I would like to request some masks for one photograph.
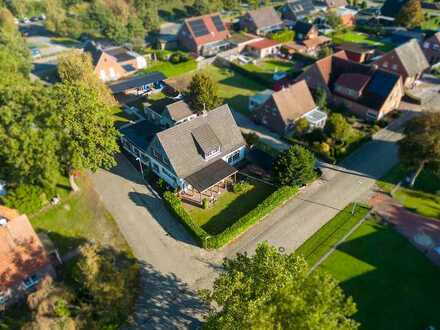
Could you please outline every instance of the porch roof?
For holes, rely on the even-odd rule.
[[[219,159],[206,167],[194,173],[186,178],[185,179],[191,186],[201,193],[212,187],[219,182],[224,179],[229,177],[234,174],[238,172],[238,170],[221,159]]]

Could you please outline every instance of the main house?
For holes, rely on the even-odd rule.
[[[55,273],[48,254],[42,242],[33,229],[26,215],[21,215],[16,211],[0,205],[0,310],[4,309],[8,306],[27,296],[32,291],[42,278],[46,276],[54,277]]]
[[[281,30],[283,27],[283,23],[280,17],[273,7],[264,7],[248,12],[240,18],[240,29],[259,35],[265,35],[269,33]]]
[[[196,199],[201,203],[204,198],[213,198],[218,191],[225,187],[226,183],[234,180],[237,171],[234,166],[244,158],[246,149],[246,144],[228,106],[223,105],[215,109],[204,113],[190,120],[164,130],[148,120],[142,121],[121,130],[122,136],[121,140],[123,148],[138,159],[143,165],[148,167],[158,176],[164,180],[172,187],[178,189],[183,197],[190,196],[192,200]]]
[[[374,64],[385,70],[393,72],[401,76],[405,87],[411,87],[417,79],[419,79],[425,70],[429,68],[430,66],[420,45],[417,40],[413,39],[408,42],[397,47],[390,51],[374,62]]]
[[[440,62],[440,32],[438,32],[433,35],[432,36],[425,39],[422,46],[423,50],[424,53],[430,65],[435,65]]]
[[[310,130],[324,128],[327,118],[327,114],[319,110],[314,101],[306,82],[303,80],[272,94],[267,97],[263,104],[253,111],[253,117],[257,122],[282,135],[286,134],[293,130],[295,126],[295,122],[301,118],[305,118],[309,124]]]
[[[84,48],[84,52],[90,53],[95,72],[102,81],[114,81],[132,74],[141,69],[145,68],[147,65],[145,58],[135,52],[122,47],[105,47],[93,41],[89,41]]]
[[[178,33],[177,38],[180,47],[188,51],[207,57],[216,55],[217,53],[230,47],[230,43],[225,40],[231,36],[227,28],[223,22],[219,14],[211,14],[202,16],[189,18],[184,21]]]
[[[314,91],[321,90],[326,92],[329,102],[337,106],[343,105],[351,112],[367,120],[379,120],[385,115],[398,107],[403,96],[403,89],[402,78],[397,74],[372,66],[365,65],[348,60],[345,52],[341,51],[319,60],[312,65],[296,79],[300,80],[304,79],[311,90]]]

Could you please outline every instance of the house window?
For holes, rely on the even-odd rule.
[[[240,150],[238,150],[233,153],[233,154],[228,157],[228,162],[229,164],[233,164],[237,162],[239,160],[240,156]]]
[[[31,288],[37,284],[38,284],[39,281],[37,276],[35,275],[31,275],[33,276],[28,277],[23,280],[23,285],[25,289],[27,289]]]
[[[211,158],[215,156],[220,153],[220,146],[217,146],[216,148],[209,151],[204,155],[204,158],[207,159]]]
[[[423,46],[425,49],[429,49],[430,45],[430,43],[429,42],[425,42],[423,45]]]
[[[382,66],[385,68],[389,67],[388,66],[388,62],[384,62]]]

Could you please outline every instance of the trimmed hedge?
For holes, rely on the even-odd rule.
[[[165,192],[163,196],[167,206],[170,210],[189,231],[203,248],[212,249],[216,249],[225,245],[237,237],[262,219],[272,211],[296,194],[298,190],[296,187],[292,187],[284,186],[275,191],[254,209],[234,223],[234,224],[222,232],[213,236],[209,236],[205,230],[204,230],[195,223],[189,213],[183,208],[181,200],[172,192]]]
[[[163,198],[168,208],[174,216],[178,218],[181,223],[188,229],[193,236],[198,242],[200,246],[204,246],[208,235],[202,228],[195,224],[192,218],[188,212],[183,208],[181,200],[172,192],[168,191],[163,194]]]

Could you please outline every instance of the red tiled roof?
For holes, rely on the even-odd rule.
[[[263,49],[273,47],[279,45],[280,45],[280,43],[276,41],[269,39],[265,39],[267,38],[260,40],[248,44],[249,47],[256,49]]]
[[[4,290],[9,287],[36,273],[39,270],[49,264],[49,260],[45,250],[39,238],[33,229],[26,215],[21,215],[8,220],[6,224],[0,226],[0,291]]]
[[[226,39],[229,35],[229,31],[227,27],[223,22],[225,29],[224,31],[218,31],[213,22],[212,17],[217,16],[221,17],[217,14],[210,14],[208,15],[193,17],[185,20],[184,24],[186,25],[192,36],[196,44],[199,46],[209,43],[219,41]],[[208,34],[198,37],[195,36],[189,23],[190,22],[198,19],[202,19],[205,25],[209,32]]]
[[[340,75],[336,82],[336,84],[346,88],[360,92],[364,89],[370,80],[372,76],[355,73],[346,73]]]

